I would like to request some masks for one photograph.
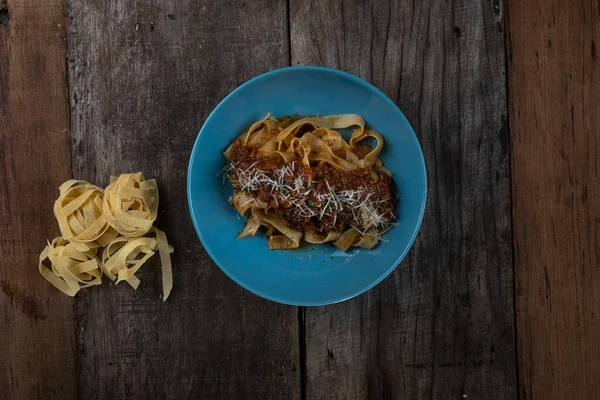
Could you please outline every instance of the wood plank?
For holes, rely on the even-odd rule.
[[[157,260],[143,268],[140,287],[136,293],[128,286],[107,284],[78,295],[77,310],[81,372],[80,394],[82,398],[209,398],[265,398],[296,399],[300,393],[298,309],[262,300],[237,286],[216,267],[202,247],[191,224],[186,199],[187,166],[193,143],[204,120],[221,99],[237,86],[253,76],[287,64],[289,58],[285,4],[277,1],[254,1],[252,5],[232,0],[222,2],[157,0],[133,3],[126,0],[87,0],[69,2],[69,63],[71,83],[74,176],[105,185],[110,175],[137,170],[157,179],[160,192],[158,227],[165,230],[176,251],[174,255],[174,289],[166,304],[160,300],[160,277]]]
[[[517,390],[514,334],[509,165],[507,146],[504,40],[502,10],[498,2],[460,1],[352,1],[330,2],[291,0],[291,51],[293,64],[321,64],[346,70],[372,82],[398,103],[416,130],[425,156],[429,181],[428,204],[421,232],[411,252],[392,275],[375,288],[356,299],[328,307],[306,309],[306,390],[308,399],[416,398],[515,398]]]
[[[76,396],[75,350],[76,346],[73,302],[45,281],[37,271],[38,258],[47,241],[60,233],[52,212],[52,204],[58,193],[57,187],[70,176],[69,108],[66,76],[65,5],[63,0],[12,0],[8,3],[0,1],[0,60],[0,396],[9,399],[68,399]]]
[[[596,2],[576,1],[572,2],[535,0],[526,3],[509,1],[509,110],[511,134],[512,177],[516,268],[516,306],[519,370],[519,392],[522,399],[597,398],[600,391],[600,347],[597,340],[600,335],[600,269],[598,253],[600,236],[600,184],[599,178],[600,154],[600,63],[598,56],[600,41],[600,4]]]

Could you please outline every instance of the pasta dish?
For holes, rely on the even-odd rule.
[[[393,189],[392,174],[383,164],[379,155],[385,141],[379,132],[365,128],[365,121],[360,115],[351,114],[277,119],[269,115],[255,123],[223,152],[230,164],[223,170],[232,185],[234,193],[230,200],[239,214],[248,219],[245,228],[238,234],[238,238],[255,235],[261,226],[266,228],[269,250],[298,248],[302,240],[315,244],[331,242],[344,252],[353,246],[371,249],[379,243],[384,233],[396,224],[396,196]],[[344,140],[339,130],[354,127],[350,141]],[[368,138],[376,139],[376,146],[359,143]]]

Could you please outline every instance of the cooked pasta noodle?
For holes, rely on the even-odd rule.
[[[291,118],[276,119],[268,115],[255,123],[223,152],[230,164],[224,170],[235,190],[230,202],[241,215],[248,218],[245,228],[238,234],[238,238],[256,234],[262,225],[266,227],[270,250],[298,248],[303,237],[306,242],[317,244],[331,242],[344,251],[353,246],[371,249],[378,244],[383,234],[396,223],[395,197],[392,187],[392,174],[383,164],[379,157],[385,140],[379,132],[365,128],[365,121],[360,115],[350,114],[308,117],[295,120]],[[354,127],[350,140],[345,141],[338,129]],[[368,138],[376,139],[376,146],[361,145],[360,142]]]

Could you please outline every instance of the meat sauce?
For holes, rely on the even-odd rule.
[[[329,193],[330,189],[336,192],[362,190],[364,194],[370,193],[369,200],[378,214],[385,217],[387,221],[394,222],[396,217],[395,211],[396,195],[393,189],[393,182],[391,177],[380,173],[378,179],[371,175],[370,170],[359,170],[348,173],[342,172],[326,163],[321,163],[312,167],[297,170],[297,176],[304,178],[311,176],[310,192],[302,196],[303,203],[307,208],[318,210],[325,206],[319,198],[319,194]],[[319,232],[343,231],[357,225],[356,216],[351,207],[342,207],[333,215],[325,213],[309,217],[303,216],[298,211],[298,206],[287,201],[276,192],[272,192],[269,188],[261,188],[257,190],[250,190],[250,194],[268,205],[269,212],[279,216],[284,219],[290,228],[302,231],[311,230]],[[233,146],[231,159],[237,169],[259,168],[267,175],[282,166],[270,160],[260,158],[252,151],[244,147],[240,141],[236,141]],[[285,177],[288,182],[294,181],[294,177]],[[232,182],[234,188],[240,189],[236,182]]]

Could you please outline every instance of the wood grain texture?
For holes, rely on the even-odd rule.
[[[597,399],[600,392],[600,347],[597,342],[600,335],[600,269],[598,253],[600,246],[600,183],[599,179],[600,155],[600,62],[598,53],[600,44],[600,4],[595,1],[537,1],[526,2],[511,1],[509,5],[509,108],[511,137],[514,238],[516,262],[516,307],[519,362],[519,390],[521,399]]]
[[[107,284],[78,294],[77,309],[81,374],[80,394],[82,398],[204,398],[266,398],[295,399],[300,397],[298,309],[262,300],[239,287],[216,267],[201,246],[190,221],[186,197],[187,166],[193,143],[204,120],[221,99],[237,86],[255,75],[287,65],[289,59],[285,3],[277,1],[184,1],[176,2],[156,0],[146,2],[85,0],[69,2],[69,65],[71,84],[74,176],[105,185],[110,175],[139,170],[157,179],[160,192],[158,227],[165,230],[173,247],[174,290],[165,304],[159,299],[160,279],[157,260],[143,267],[141,275],[142,284],[136,293],[126,285]]]
[[[73,302],[45,281],[38,273],[38,258],[48,239],[52,239],[59,231],[52,214],[52,204],[58,193],[58,186],[70,176],[69,112],[65,57],[66,51],[64,5],[63,0],[11,0],[8,5],[10,14],[8,24],[0,24],[0,399],[72,399],[76,393],[75,352],[76,347]],[[8,6],[0,2],[0,8]]]
[[[423,150],[428,172],[428,203],[422,229],[413,249],[393,274],[372,290],[356,299],[328,307],[306,309],[306,391],[308,399],[415,398],[515,398],[517,393],[514,330],[509,168],[506,120],[506,86],[502,9],[498,2],[467,0],[453,1],[351,1],[329,2],[292,0],[290,11],[292,64],[321,64],[346,70],[372,82],[398,103],[415,129]]]

